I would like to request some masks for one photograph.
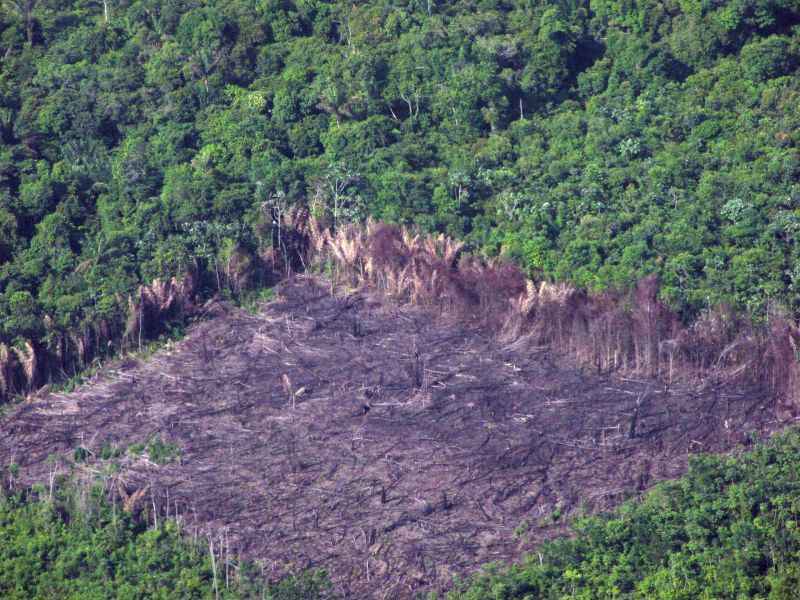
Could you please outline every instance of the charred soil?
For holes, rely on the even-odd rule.
[[[80,470],[99,472],[107,460],[116,460],[122,470],[107,477],[108,488],[131,508],[179,518],[188,532],[223,537],[230,553],[261,562],[268,577],[303,568],[327,568],[338,590],[352,598],[403,598],[425,590],[446,588],[454,575],[466,575],[488,561],[516,559],[545,539],[564,532],[570,514],[605,510],[661,480],[682,475],[692,452],[726,452],[781,427],[769,392],[713,383],[664,385],[655,381],[587,372],[525,343],[502,344],[480,327],[420,308],[394,306],[367,292],[333,295],[320,281],[302,276],[282,285],[279,298],[254,315],[220,304],[217,317],[192,327],[185,339],[144,362],[120,362],[74,393],[54,394],[25,403],[1,420],[0,465],[16,465],[13,486],[45,482],[59,469],[74,468],[75,448],[84,448]],[[143,454],[103,460],[102,447],[123,448],[157,438],[177,450],[177,459],[162,465]]]

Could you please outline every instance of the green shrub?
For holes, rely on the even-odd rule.
[[[213,567],[206,547],[196,546],[181,535],[174,522],[168,521],[153,528],[106,502],[101,491],[83,488],[69,484],[57,488],[53,501],[28,496],[0,497],[0,597],[10,600],[54,599],[95,600],[115,598],[122,599],[209,599],[215,597]],[[230,588],[226,588],[223,580],[217,582],[220,598],[231,599],[248,598],[290,600],[330,598],[330,586],[324,573],[311,573],[289,578],[271,587],[259,579],[258,570],[252,564],[238,564],[240,576],[232,579]]]

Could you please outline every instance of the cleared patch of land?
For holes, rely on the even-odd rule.
[[[184,340],[145,362],[122,362],[73,394],[53,394],[22,405],[1,420],[0,465],[15,464],[15,486],[47,481],[58,466],[49,456],[73,457],[77,446],[90,451],[82,469],[102,468],[101,449],[110,445],[122,448],[158,437],[179,449],[179,459],[160,465],[143,457],[116,458],[122,469],[108,486],[132,504],[137,491],[140,506],[155,506],[159,514],[179,515],[188,532],[222,536],[233,553],[262,562],[268,576],[290,569],[325,567],[346,597],[403,598],[423,590],[446,587],[454,575],[468,574],[490,560],[514,560],[543,540],[563,531],[571,513],[607,509],[658,481],[683,473],[689,453],[726,451],[746,441],[751,432],[763,437],[779,427],[770,398],[760,391],[714,385],[665,387],[657,382],[586,373],[560,363],[545,349],[499,343],[480,329],[416,308],[398,308],[364,292],[335,297],[311,278],[299,278],[282,286],[279,299],[255,315],[222,306],[217,317],[192,327]]]

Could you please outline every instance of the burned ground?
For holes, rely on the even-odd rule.
[[[447,586],[453,576],[469,573],[488,561],[516,559],[546,538],[562,532],[571,513],[607,509],[660,480],[681,475],[692,452],[725,451],[778,428],[771,399],[756,389],[733,389],[712,384],[663,386],[654,382],[586,373],[554,359],[546,349],[498,342],[481,330],[417,308],[397,308],[365,292],[333,296],[312,280],[301,278],[282,286],[280,298],[255,315],[220,305],[219,316],[191,327],[187,337],[144,362],[120,362],[74,393],[51,395],[23,404],[3,419],[0,464],[15,464],[14,486],[46,481],[57,469],[65,469],[79,446],[88,450],[88,461],[78,466],[85,472],[106,472],[110,491],[179,519],[189,533],[221,536],[233,554],[260,561],[269,577],[290,569],[326,567],[339,590],[351,598],[396,598]],[[179,448],[179,459],[164,465],[133,455],[112,458],[122,471],[105,471],[100,449],[111,444],[123,448],[157,437]]]

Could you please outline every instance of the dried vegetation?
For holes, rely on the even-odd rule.
[[[764,385],[776,395],[787,418],[797,403],[799,329],[796,324],[778,309],[771,310],[765,324],[759,325],[723,306],[709,309],[688,327],[658,298],[659,285],[654,275],[640,281],[633,291],[588,294],[567,284],[529,281],[516,266],[499,258],[487,261],[462,253],[462,244],[446,237],[416,234],[395,226],[371,222],[364,228],[349,226],[334,232],[322,228],[312,221],[304,224],[312,253],[310,260],[318,265],[330,265],[336,283],[379,290],[395,301],[434,308],[441,312],[484,324],[504,342],[516,341],[544,347],[597,371],[658,378],[666,382],[712,379],[721,383],[743,383]]]
[[[225,563],[236,555],[259,561],[268,577],[293,569],[326,567],[345,597],[405,598],[419,591],[445,588],[454,576],[468,573],[490,560],[514,560],[546,538],[564,532],[566,518],[576,510],[603,510],[661,480],[682,474],[693,451],[725,451],[778,429],[792,409],[797,331],[788,321],[773,315],[766,330],[755,329],[724,310],[710,312],[688,329],[658,301],[656,281],[643,280],[633,294],[589,296],[564,285],[528,282],[513,265],[468,257],[457,242],[372,223],[365,230],[347,226],[332,234],[309,219],[293,236],[304,253],[293,260],[328,272],[328,279],[295,275],[279,287],[279,298],[254,315],[222,304],[212,305],[217,317],[193,326],[185,339],[144,362],[120,361],[73,394],[49,394],[23,405],[3,419],[0,464],[17,466],[3,483],[15,487],[53,480],[79,446],[89,458],[76,467],[105,480],[109,491],[129,510],[142,511],[150,518],[176,517],[190,534],[225,540]],[[177,282],[142,292],[133,305],[128,336],[165,311],[183,310],[188,288]],[[124,447],[158,437],[178,449],[180,459],[160,465],[143,455],[103,459],[102,447]],[[277,248],[272,255],[278,264],[291,262]],[[118,473],[102,469],[107,460],[118,462]]]

